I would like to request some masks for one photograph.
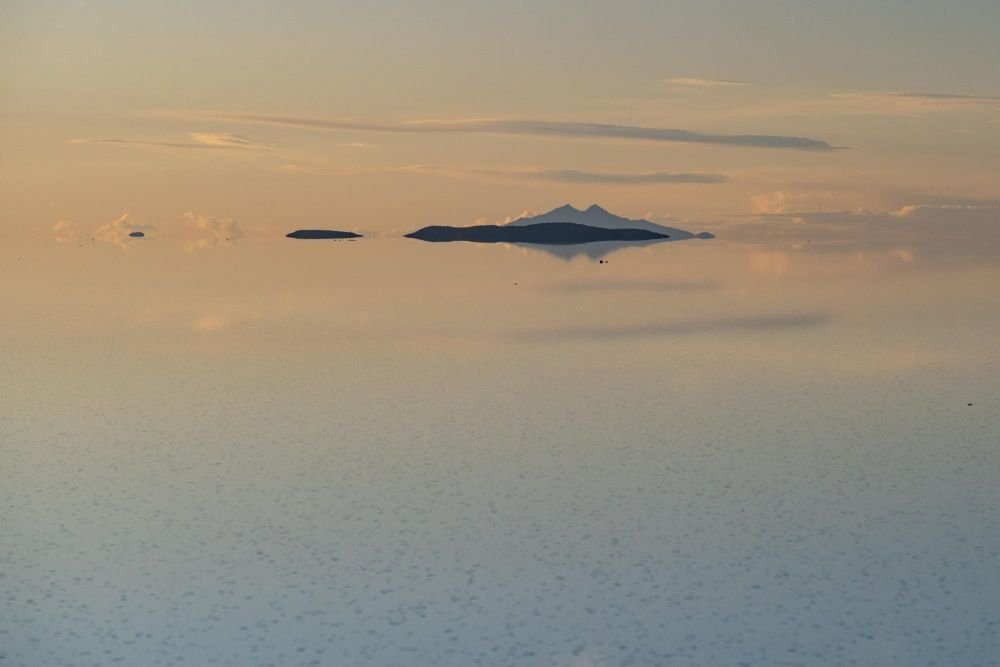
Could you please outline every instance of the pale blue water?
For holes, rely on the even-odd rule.
[[[0,665],[356,665],[360,666],[879,665],[992,665],[1000,663],[1000,355],[997,344],[1000,269],[988,258],[856,247],[819,250],[728,243],[720,239],[617,251],[602,265],[584,256],[567,260],[532,250],[379,240],[321,245],[259,240],[193,254],[155,241],[129,248],[36,246],[3,249],[9,279],[0,290],[0,454]]]

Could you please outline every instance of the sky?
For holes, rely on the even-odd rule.
[[[756,2],[296,2],[30,2],[3,0],[0,11],[0,238],[107,236],[138,227],[210,241],[280,234],[301,227],[327,227],[393,236],[427,224],[492,223],[570,203],[582,208],[596,202],[616,213],[705,230],[783,229],[820,219],[850,227],[862,222],[916,220],[928,225],[980,224],[1000,210],[1000,47],[995,37],[1000,5],[985,0],[832,2],[760,0]]]

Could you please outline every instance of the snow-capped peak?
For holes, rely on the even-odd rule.
[[[684,238],[689,238],[692,234],[683,230],[663,226],[644,219],[633,220],[613,214],[596,204],[592,204],[585,210],[577,209],[570,204],[566,204],[550,211],[536,216],[522,217],[507,224],[514,226],[521,226],[533,224],[559,222],[568,222],[609,229],[642,229],[670,235],[673,239]]]

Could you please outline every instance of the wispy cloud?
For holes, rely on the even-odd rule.
[[[838,102],[855,106],[862,110],[873,110],[885,113],[909,114],[955,110],[995,109],[1000,107],[1000,96],[959,94],[939,92],[888,91],[882,92],[855,92],[835,93],[829,96]]]
[[[596,172],[577,170],[557,170],[536,168],[514,169],[496,169],[452,167],[439,165],[412,165],[406,169],[411,171],[460,177],[467,176],[476,177],[554,182],[617,185],[690,183],[705,184],[723,183],[729,180],[721,174],[690,172],[657,172],[623,173]]]
[[[110,144],[126,146],[189,149],[255,150],[269,150],[271,146],[253,141],[243,135],[227,133],[217,133],[195,132],[187,135],[192,139],[188,142],[144,139],[109,138],[87,138],[73,139],[68,143],[81,144]]]
[[[664,82],[675,86],[680,86],[698,88],[722,88],[745,87],[750,85],[748,81],[719,79],[697,78],[686,78],[682,77],[665,79]]]
[[[271,125],[316,130],[344,130],[395,133],[475,133],[556,137],[574,139],[613,139],[655,142],[680,142],[739,147],[819,151],[831,151],[838,148],[824,141],[798,136],[748,134],[715,134],[679,129],[596,123],[562,121],[483,119],[410,120],[398,122],[379,122],[353,118],[314,118],[290,116],[213,112],[181,112],[181,116],[258,125]]]
[[[879,98],[897,98],[927,100],[931,101],[954,102],[995,105],[1000,104],[1000,96],[992,96],[931,92],[919,92],[892,91],[888,92],[860,93],[842,93],[836,95],[843,97],[851,96],[856,97]]]
[[[411,170],[405,167],[385,168],[374,168],[331,166],[325,166],[321,164],[309,164],[287,163],[273,167],[276,172],[287,174],[298,174],[314,176],[354,176],[368,174],[403,173]]]
[[[197,132],[188,134],[193,140],[199,144],[207,146],[212,146],[220,148],[226,148],[250,150],[263,150],[271,148],[272,146],[254,141],[245,136],[232,133],[213,133]]]

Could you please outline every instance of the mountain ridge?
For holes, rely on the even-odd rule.
[[[631,219],[613,214],[596,204],[592,204],[585,210],[577,209],[569,203],[538,215],[522,217],[508,223],[503,226],[523,226],[535,224],[559,222],[579,224],[606,229],[640,229],[668,236],[673,240],[689,239],[697,236],[692,233],[681,229],[664,226],[645,219]],[[697,235],[703,239],[707,236]]]

